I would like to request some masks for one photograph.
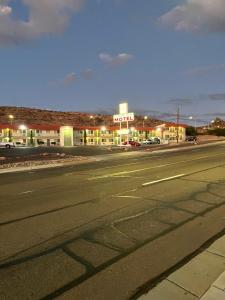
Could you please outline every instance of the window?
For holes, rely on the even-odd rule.
[[[106,141],[106,139],[102,139],[102,143],[105,143]]]

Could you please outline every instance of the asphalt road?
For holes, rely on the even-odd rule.
[[[112,158],[92,163],[68,167],[0,175],[0,299],[60,299],[99,300],[130,299],[147,282],[152,282],[199,248],[207,241],[225,229],[225,144],[221,144],[202,148],[195,147],[177,152],[157,153],[146,153],[138,152],[117,154]]]

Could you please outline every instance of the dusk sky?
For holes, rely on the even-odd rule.
[[[111,113],[116,110],[121,100],[127,99],[131,111],[151,115],[161,115],[161,113],[174,113],[179,104],[182,113],[187,117],[191,115],[200,120],[210,120],[216,117],[225,118],[225,0],[78,0],[0,0],[0,55],[1,59],[0,70],[0,105],[11,105],[69,111],[107,112]]]

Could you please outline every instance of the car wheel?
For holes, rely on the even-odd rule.
[[[6,148],[10,148],[10,145],[8,144],[5,145]]]

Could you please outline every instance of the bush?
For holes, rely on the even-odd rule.
[[[225,136],[225,128],[215,128],[217,129],[209,130],[208,132],[209,134],[219,136]]]

